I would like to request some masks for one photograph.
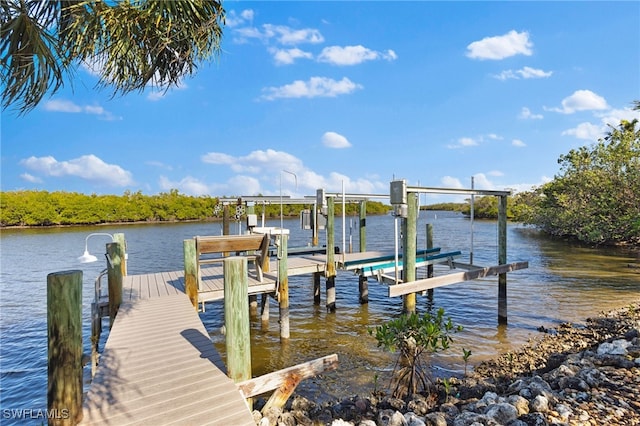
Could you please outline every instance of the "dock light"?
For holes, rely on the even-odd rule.
[[[407,198],[407,189],[406,180],[395,180],[390,183],[390,201],[394,209],[394,216],[399,217],[406,218],[408,213]]]
[[[97,236],[106,236],[110,237],[112,242],[116,242],[116,241],[113,235],[106,233],[91,233],[86,237],[85,242],[85,247],[84,254],[76,259],[81,263],[91,263],[97,261],[97,257],[89,253],[88,248],[88,241],[90,237]],[[110,259],[108,259],[110,262],[111,263]]]

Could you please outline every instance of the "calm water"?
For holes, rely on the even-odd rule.
[[[611,249],[592,249],[550,240],[532,229],[511,223],[508,228],[508,261],[529,260],[529,269],[508,274],[508,326],[497,326],[497,277],[435,289],[434,306],[443,308],[464,330],[456,335],[453,348],[433,358],[434,372],[441,377],[463,372],[462,348],[472,350],[471,365],[519,345],[536,335],[538,326],[552,327],[562,322],[579,322],[602,311],[628,305],[631,301],[640,299],[640,275],[626,266],[637,258],[634,252]],[[83,253],[85,236],[92,232],[124,233],[127,241],[129,275],[182,269],[182,240],[197,235],[221,234],[221,225],[216,223],[190,223],[186,224],[140,225],[34,230],[10,230],[1,232],[0,315],[0,409],[46,409],[47,365],[46,278],[48,273],[79,268],[84,272],[85,351],[89,352],[88,342],[90,305],[94,280],[105,266],[102,260],[93,264],[79,264],[75,259]],[[252,357],[254,376],[336,352],[340,361],[340,370],[304,382],[297,388],[300,393],[321,400],[372,392],[376,378],[379,387],[385,387],[395,358],[378,348],[367,330],[399,314],[402,307],[401,299],[386,297],[386,287],[374,281],[369,282],[370,304],[359,306],[357,276],[340,271],[337,280],[337,313],[328,315],[324,307],[324,281],[322,305],[313,306],[311,276],[290,277],[291,340],[285,344],[279,343],[278,304],[271,300],[270,323],[264,327],[258,318],[252,320]],[[419,224],[419,247],[424,247],[426,222],[434,224],[434,245],[447,250],[462,250],[464,262],[468,260],[470,248],[470,222],[458,214],[443,212],[422,212]],[[476,221],[474,225],[474,262],[485,266],[497,264],[497,227],[494,221]],[[367,218],[367,249],[394,249],[394,220],[390,215]],[[223,323],[222,304],[218,302],[209,305],[201,317],[219,351],[224,354],[224,337],[218,332]],[[308,245],[311,239],[310,231],[299,230],[299,220],[287,220],[284,225],[292,231],[289,247]],[[358,230],[349,226],[358,219],[347,217],[346,242],[358,249]],[[90,251],[96,255],[104,252],[105,237],[92,237],[89,241]],[[336,244],[342,246],[342,223],[336,218]],[[418,309],[424,311],[430,306],[427,296],[419,296]],[[266,225],[279,226],[277,220]],[[326,242],[323,234],[320,243]]]

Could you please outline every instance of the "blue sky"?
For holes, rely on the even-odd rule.
[[[630,110],[632,101],[640,99],[640,2],[235,2],[224,2],[228,15],[219,58],[201,65],[196,76],[184,80],[180,87],[163,93],[152,89],[113,98],[110,91],[95,89],[96,79],[87,67],[80,67],[63,90],[45,99],[36,109],[21,117],[11,109],[2,112],[1,188],[5,191],[27,189],[121,195],[125,190],[154,194],[176,189],[185,194],[221,196],[256,195],[314,195],[317,188],[354,193],[388,194],[390,180],[404,178],[412,185],[469,188],[472,175],[477,188],[526,190],[550,180],[559,171],[557,158],[573,148],[593,143],[606,132],[606,123],[617,125],[621,119],[640,118],[639,112]]]

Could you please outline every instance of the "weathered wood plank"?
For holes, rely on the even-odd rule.
[[[272,391],[280,386],[287,375],[295,374],[303,379],[313,377],[325,371],[329,371],[337,369],[338,365],[338,358],[337,354],[333,354],[303,363],[241,382],[237,384],[239,388],[246,398],[257,396]]]
[[[513,263],[488,267],[472,269],[468,271],[448,274],[444,275],[415,281],[394,285],[390,285],[388,293],[389,297],[395,297],[410,293],[418,292],[443,286],[489,276],[496,275],[513,271],[528,268],[528,262],[517,262]]]

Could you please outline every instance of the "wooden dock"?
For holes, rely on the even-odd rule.
[[[225,367],[196,311],[185,294],[182,272],[163,272],[154,274],[125,276],[123,284],[123,300],[101,356],[96,375],[84,400],[82,425],[141,425],[170,424],[193,425],[256,425],[243,395],[235,384],[225,373]]]

